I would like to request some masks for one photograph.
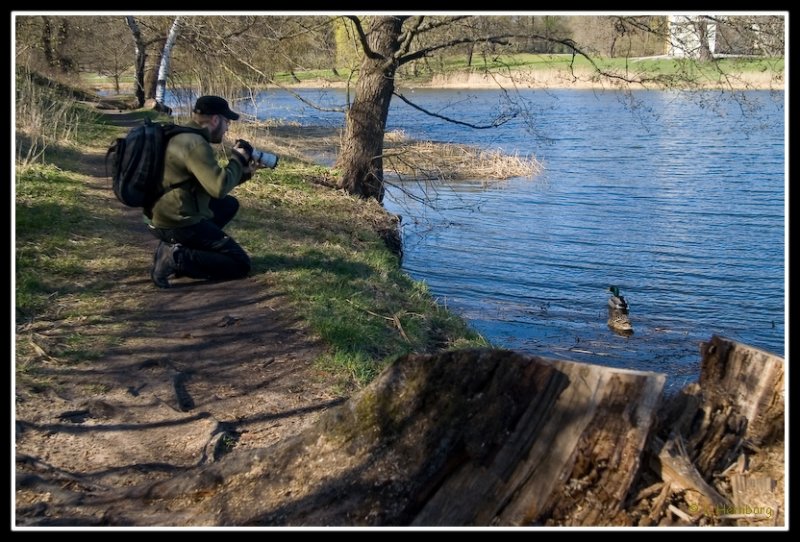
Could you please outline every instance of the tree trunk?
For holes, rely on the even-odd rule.
[[[62,73],[68,73],[74,70],[75,62],[66,54],[66,44],[69,37],[70,29],[70,25],[69,18],[62,16],[58,31],[58,66]]]
[[[145,76],[146,54],[146,47],[137,23],[134,17],[130,16],[125,16],[126,23],[130,29],[134,40],[135,48],[135,94],[137,102],[139,108],[143,107],[145,102]]]
[[[686,387],[663,416],[661,436],[667,438],[671,432],[685,440],[687,453],[704,477],[728,466],[738,455],[744,441],[759,446],[783,437],[784,427],[784,364],[783,359],[763,351],[715,336],[701,347],[703,357],[700,382]]]
[[[341,171],[340,186],[349,193],[365,198],[374,198],[382,203],[384,194],[382,154],[385,128],[394,86],[394,78],[398,63],[394,56],[398,49],[403,19],[398,17],[376,17],[371,18],[371,25],[367,35],[367,42],[372,54],[365,54],[360,69],[359,78],[356,85],[356,96],[347,114],[345,130],[337,166]]]
[[[75,63],[66,53],[66,43],[69,37],[70,29],[69,19],[66,17],[62,17],[59,22],[56,36],[53,35],[53,22],[49,17],[43,16],[42,39],[42,48],[47,64],[52,68],[56,68],[63,73],[67,73],[73,70]]]
[[[157,86],[158,75],[158,68],[161,64],[161,60],[163,53],[163,47],[156,49],[155,59],[152,65],[146,69],[145,76],[145,95],[146,99],[155,99]]]
[[[694,24],[699,42],[698,59],[701,61],[707,61],[714,60],[709,46],[708,25],[708,22],[701,17],[693,23]]]
[[[53,43],[53,34],[52,23],[49,17],[42,16],[43,25],[42,28],[42,47],[44,56],[49,67],[56,67],[56,61]]]
[[[179,33],[179,29],[181,22],[181,17],[177,16],[172,23],[161,57],[157,80],[155,99],[158,106],[164,106],[164,100],[166,85],[166,81],[169,74],[169,66],[171,58],[171,53]]]
[[[638,524],[643,526],[667,519],[662,507],[667,500],[679,505],[678,510],[693,512],[682,520],[683,524],[697,524],[700,520],[726,524],[725,510],[770,507],[775,525],[780,524],[783,490],[777,487],[778,480],[783,478],[784,462],[772,459],[773,450],[781,448],[784,434],[784,359],[749,346],[713,336],[709,342],[701,345],[702,362],[700,380],[687,386],[661,409],[657,426],[648,448],[650,476],[664,481],[661,498],[654,504],[643,503],[643,508],[650,516]],[[747,472],[747,455],[760,455],[760,468],[758,472]]]

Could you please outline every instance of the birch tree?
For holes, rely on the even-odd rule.
[[[164,97],[166,86],[166,80],[169,74],[169,68],[172,51],[180,31],[181,17],[177,15],[172,24],[167,39],[165,43],[161,59],[158,75],[155,99],[158,106],[164,106]]]

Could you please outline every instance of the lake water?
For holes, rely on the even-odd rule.
[[[430,117],[394,99],[388,128],[403,130],[408,137],[469,144],[537,157],[545,166],[542,176],[495,182],[483,178],[432,185],[409,183],[388,190],[385,206],[403,216],[404,268],[413,278],[426,281],[435,298],[465,319],[495,345],[544,356],[667,373],[672,390],[698,376],[699,344],[716,333],[784,356],[785,338],[785,240],[784,93],[763,91],[739,93],[639,91],[629,95],[618,91],[567,90],[518,92],[417,90],[404,93],[426,109],[472,123],[488,124],[498,112],[520,113],[516,119],[495,130],[472,130]],[[277,90],[238,105],[256,116],[310,125],[342,126],[342,114],[320,112]],[[628,301],[634,335],[621,338],[606,326],[608,285],[617,285]],[[304,97],[330,106],[345,103],[343,91],[303,90]]]

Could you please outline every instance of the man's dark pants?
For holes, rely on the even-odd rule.
[[[221,199],[212,199],[210,205],[214,218],[191,226],[171,229],[150,227],[149,229],[154,236],[165,243],[174,244],[178,243],[183,247],[174,253],[177,274],[193,278],[226,280],[246,277],[250,270],[250,258],[237,242],[222,230],[237,213],[239,206],[238,200],[232,196],[226,196]]]

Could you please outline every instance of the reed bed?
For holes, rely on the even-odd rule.
[[[401,177],[419,180],[478,180],[482,181],[499,180],[522,177],[532,178],[542,172],[542,164],[533,157],[516,154],[506,154],[497,149],[485,150],[467,145],[427,141],[415,142],[399,142],[395,143],[390,141],[386,146],[384,157],[384,167],[387,172],[392,172]]]

